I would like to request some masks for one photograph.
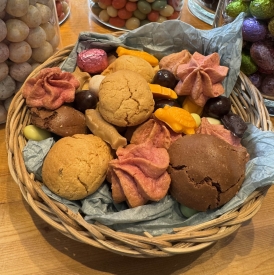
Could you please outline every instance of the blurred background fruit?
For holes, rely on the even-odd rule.
[[[246,16],[244,20],[242,29],[243,35],[243,42],[242,59],[241,70],[248,76],[251,81],[260,91],[263,95],[274,99],[274,20],[274,0],[231,0],[226,3],[225,12],[228,17],[236,18],[241,12],[245,12]]]
[[[60,24],[63,23],[68,16],[70,12],[70,9],[69,0],[55,0],[56,5],[56,9],[58,18]]]
[[[90,0],[91,11],[98,21],[108,26],[111,26],[116,29],[131,30],[135,29],[141,26],[151,22],[156,22],[161,23],[167,20],[172,20],[180,18],[180,13],[183,6],[183,0]]]

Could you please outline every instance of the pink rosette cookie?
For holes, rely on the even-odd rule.
[[[224,89],[222,83],[228,72],[228,67],[220,66],[220,58],[218,53],[214,53],[207,56],[205,56],[197,52],[195,52],[188,63],[179,65],[177,68],[176,75],[180,80],[175,88],[175,92],[179,95],[190,95],[194,102],[199,106],[203,107],[209,98],[216,97],[224,93]]]
[[[69,103],[74,101],[76,89],[79,87],[80,83],[71,73],[67,72],[62,72],[59,67],[55,67],[51,68],[46,68],[42,69],[38,75],[34,77],[28,79],[25,83],[22,88],[22,95],[26,100],[27,106],[32,107],[42,107],[49,110],[54,110],[60,107],[64,103]]]

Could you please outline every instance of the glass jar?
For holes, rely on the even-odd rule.
[[[210,25],[212,25],[214,20],[215,14],[219,1],[220,0],[188,0],[188,7],[191,13],[198,18],[206,23]]]
[[[151,22],[156,22],[161,23],[168,20],[180,19],[183,6],[183,0],[115,0],[90,0],[91,11],[93,16],[100,22],[103,24],[116,29],[129,31]]]
[[[55,0],[24,0],[20,1],[8,0],[5,3],[0,5],[0,92],[0,123],[6,122],[6,117],[9,105],[14,95],[20,88],[26,79],[34,69],[45,61],[51,56],[60,48],[62,47],[61,42],[59,28],[59,22],[57,16],[55,4]]]
[[[214,20],[213,22],[213,26],[214,28],[222,26],[231,22],[235,19],[231,17],[226,14],[225,9],[227,5],[232,1],[230,0],[220,0],[217,7],[215,14]]]

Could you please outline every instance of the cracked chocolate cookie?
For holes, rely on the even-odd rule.
[[[111,148],[100,138],[91,134],[87,135],[82,134],[78,134],[71,137],[65,137],[57,141],[50,150],[43,163],[42,172],[43,183],[54,193],[59,196],[70,200],[79,200],[93,193],[98,189],[105,179],[109,161],[113,158],[111,154]]]
[[[209,209],[214,209],[220,207],[233,198],[240,188],[245,178],[245,167],[247,160],[247,152],[245,148],[241,146],[234,146],[214,136],[199,134],[182,136],[173,143],[168,150],[170,157],[170,164],[168,170],[171,177],[171,186],[170,191],[173,197],[180,203],[190,208],[200,211],[205,211]]]
[[[154,110],[154,102],[152,93],[146,80],[138,73],[128,70],[120,70],[106,76],[101,83],[99,91],[99,98],[98,109],[103,118],[111,124],[122,127],[139,125],[140,124],[148,119]]]

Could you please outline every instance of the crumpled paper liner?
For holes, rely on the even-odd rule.
[[[242,204],[251,193],[258,188],[272,185],[274,181],[274,132],[260,130],[250,123],[241,143],[246,147],[250,155],[250,160],[246,166],[246,177],[241,189],[233,199],[219,209],[198,213],[187,220],[180,211],[179,205],[169,194],[160,201],[134,208],[128,209],[126,203],[115,204],[112,200],[109,183],[105,182],[95,193],[80,201],[69,201],[54,194],[43,185],[44,192],[50,197],[66,205],[75,212],[79,211],[87,222],[92,223],[96,221],[106,225],[115,230],[137,234],[141,234],[145,231],[155,236],[173,232],[173,228],[202,223],[213,219]],[[206,55],[216,51],[221,55],[221,65],[225,65],[230,67],[229,73],[223,83],[228,97],[231,92],[237,79],[240,70],[242,41],[241,28],[244,14],[241,14],[238,18],[228,25],[208,31],[198,30],[191,26],[177,20],[171,20],[160,24],[156,23],[151,23],[133,31],[127,33],[117,38],[111,35],[98,34],[85,32],[80,34],[78,42],[69,56],[62,66],[62,70],[73,72],[76,65],[77,53],[86,48],[102,48],[108,52],[112,51],[119,45],[147,51],[160,58],[171,53],[180,51],[186,48],[192,53],[196,51]],[[52,145],[52,141],[45,140],[40,142],[29,141],[23,151],[24,160],[28,171],[35,174],[37,179],[41,179],[41,170],[44,157]]]

